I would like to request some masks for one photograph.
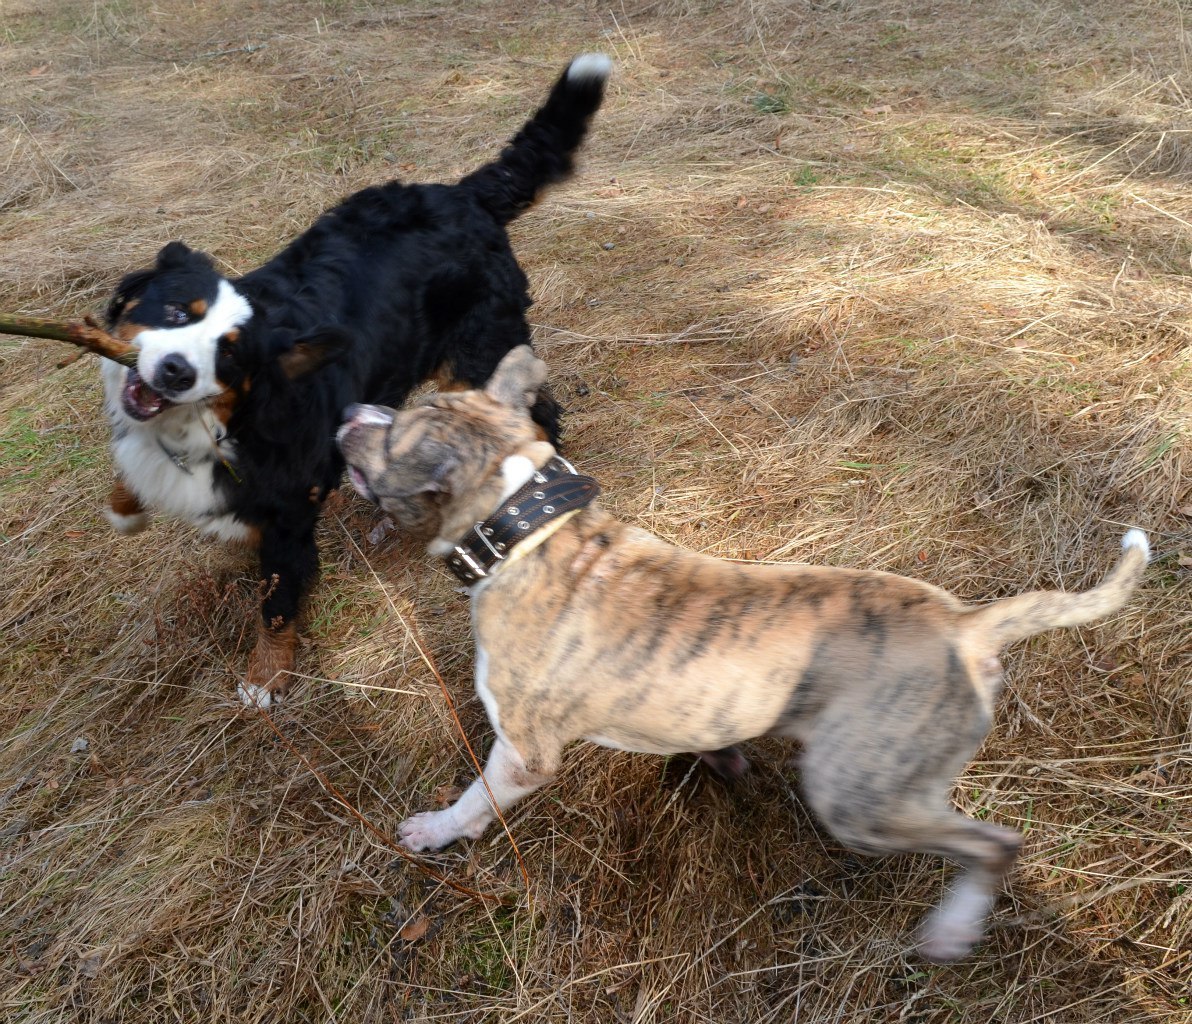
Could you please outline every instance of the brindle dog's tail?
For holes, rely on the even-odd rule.
[[[1093,589],[1081,593],[1069,594],[1052,591],[1037,591],[1006,599],[966,613],[961,620],[961,628],[980,644],[995,652],[1012,642],[1050,629],[1079,625],[1112,613],[1124,605],[1139,582],[1150,555],[1149,543],[1143,531],[1131,528],[1122,539],[1123,554],[1108,576]]]

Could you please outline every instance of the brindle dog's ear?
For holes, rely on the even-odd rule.
[[[350,332],[338,326],[319,327],[297,338],[289,348],[278,356],[278,363],[285,376],[292,380],[313,372],[339,359],[351,346],[353,339]]]
[[[527,344],[510,350],[502,360],[485,387],[485,393],[496,401],[517,408],[528,408],[537,400],[538,390],[547,380],[548,372],[547,364],[535,356]]]

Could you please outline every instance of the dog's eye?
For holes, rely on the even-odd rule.
[[[225,335],[219,339],[216,351],[216,372],[217,378],[226,384],[231,384],[236,379],[238,372],[238,347]]]
[[[163,314],[163,318],[167,326],[177,326],[186,324],[190,318],[189,312],[182,305],[175,303],[168,303],[164,305]]]

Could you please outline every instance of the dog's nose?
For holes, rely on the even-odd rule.
[[[197,371],[179,352],[166,355],[160,362],[153,383],[154,389],[164,392],[179,393],[187,391],[194,385],[197,378]]]

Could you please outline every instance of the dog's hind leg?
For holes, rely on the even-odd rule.
[[[950,806],[948,796],[949,783],[929,786],[920,791],[886,788],[890,777],[861,786],[842,765],[817,761],[810,751],[803,761],[803,783],[809,802],[829,831],[844,844],[861,853],[874,856],[902,853],[929,853],[960,863],[963,873],[941,905],[929,915],[921,930],[917,949],[931,961],[949,961],[965,957],[980,940],[1000,884],[1012,866],[1022,841],[1017,832],[964,816]]]
[[[539,774],[529,770],[517,749],[505,739],[498,737],[492,749],[482,778],[476,779],[456,802],[444,810],[417,814],[402,822],[398,831],[402,844],[413,851],[437,850],[461,838],[479,838],[496,816],[493,807],[494,800],[502,814],[516,803],[552,780],[553,774]]]
[[[864,699],[843,699],[816,716],[802,756],[802,782],[807,799],[824,825],[843,843],[863,854],[930,853],[958,862],[965,870],[952,892],[926,922],[919,943],[920,953],[931,960],[952,960],[965,956],[980,939],[998,887],[1013,864],[1022,840],[1018,833],[959,814],[949,798],[955,781],[987,732],[990,718],[976,687],[958,658],[948,653],[936,674],[928,669],[896,675],[866,691]]]
[[[943,902],[928,917],[922,926],[918,948],[925,958],[935,961],[951,961],[965,956],[982,937],[987,916],[993,905],[998,888],[1014,863],[1023,838],[1014,831],[969,818],[957,812],[941,808],[939,818],[922,822],[927,843],[920,849],[962,862],[966,869]]]

